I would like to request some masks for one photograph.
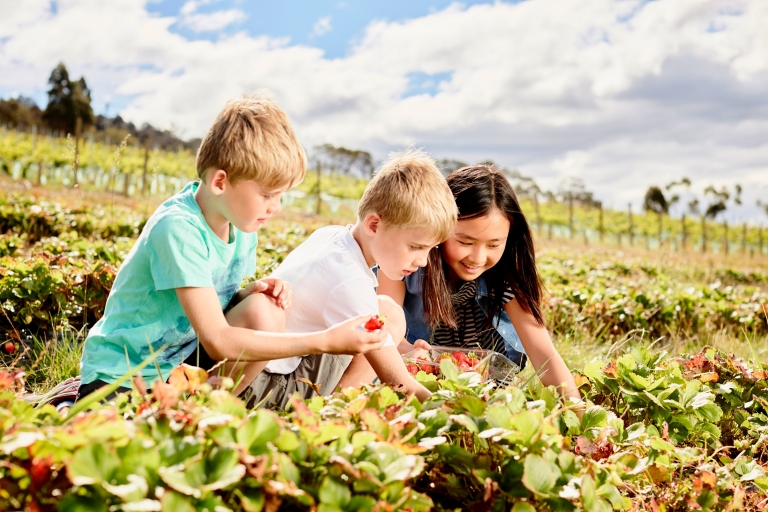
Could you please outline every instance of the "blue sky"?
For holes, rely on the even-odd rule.
[[[145,122],[187,138],[202,136],[226,100],[265,88],[291,118],[299,138],[308,150],[325,143],[370,151],[378,162],[390,152],[415,144],[438,157],[470,162],[488,159],[532,177],[545,189],[556,190],[569,179],[580,177],[605,205],[623,209],[630,203],[638,210],[646,189],[688,176],[699,192],[706,186],[743,185],[745,206],[727,212],[733,221],[766,217],[755,205],[756,199],[768,197],[768,5],[767,0],[538,0],[452,3],[448,1],[369,1],[113,0],[0,0],[0,97],[22,94],[45,106],[47,78],[58,62],[65,62],[73,78],[87,77],[96,113],[118,114],[139,125]]]
[[[322,48],[326,58],[344,57],[355,42],[361,38],[367,25],[374,20],[397,22],[419,17],[441,10],[454,3],[460,3],[466,6],[491,2],[474,1],[454,2],[449,0],[427,1],[390,0],[384,1],[364,1],[360,0],[336,1],[293,0],[284,2],[272,0],[239,1],[221,0],[201,5],[196,12],[205,13],[234,9],[243,11],[244,18],[215,33],[200,33],[183,26],[175,25],[172,30],[190,39],[214,39],[243,30],[253,36],[266,35],[276,38],[289,38],[291,44],[300,44]],[[167,0],[148,4],[148,11],[164,16],[176,16],[187,1],[183,0]]]

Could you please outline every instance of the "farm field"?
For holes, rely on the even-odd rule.
[[[544,311],[557,347],[574,373],[589,407],[581,419],[526,369],[510,387],[495,387],[445,364],[443,381],[422,373],[418,376],[437,393],[423,405],[387,387],[376,386],[293,404],[288,412],[248,411],[229,392],[232,382],[197,371],[178,372],[171,383],[146,394],[141,387],[112,406],[75,407],[64,417],[50,407],[34,408],[21,398],[27,392],[42,393],[78,372],[79,353],[87,328],[100,316],[116,271],[160,197],[128,198],[100,191],[55,187],[29,187],[0,175],[0,337],[4,347],[0,367],[0,510],[278,510],[681,510],[764,510],[768,503],[768,256],[702,254],[597,244],[539,237],[539,267],[548,293]],[[352,222],[352,211],[342,208],[332,215],[311,215],[288,208],[260,232],[257,277],[268,275],[287,253],[321,225]]]

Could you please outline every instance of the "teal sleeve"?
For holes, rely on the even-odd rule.
[[[168,216],[161,219],[152,227],[147,239],[146,244],[152,278],[157,291],[186,287],[197,287],[204,288],[213,287],[209,256],[209,250],[203,235],[196,223],[183,217]]]
[[[245,269],[245,276],[248,277],[253,276],[256,271],[257,248],[258,244],[258,238],[255,233],[251,235],[253,239],[247,255],[247,261]]]

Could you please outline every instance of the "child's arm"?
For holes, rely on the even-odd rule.
[[[571,373],[555,348],[546,327],[538,324],[533,315],[524,311],[515,298],[504,306],[505,310],[509,316],[520,338],[526,353],[535,369],[540,375],[542,383],[547,386],[552,385],[558,388],[564,397],[570,397],[580,400],[581,397]]]
[[[184,287],[176,289],[177,296],[200,342],[211,357],[216,360],[266,361],[294,356],[323,353],[356,355],[381,348],[387,337],[387,329],[371,332],[356,329],[372,315],[360,315],[316,333],[270,333],[230,326],[225,319],[215,288]]]
[[[381,295],[386,295],[393,299],[396,303],[402,307],[404,303],[406,292],[406,283],[402,280],[395,281],[386,277],[383,272],[379,272],[377,293]],[[424,340],[416,340],[413,345],[404,338],[398,343],[398,349],[401,354],[406,353],[416,348],[430,350],[430,344]]]
[[[420,401],[426,400],[431,394],[426,388],[415,380],[412,375],[408,372],[400,353],[394,345],[385,347],[375,351],[367,352],[365,355],[366,359],[373,369],[380,380],[385,383],[404,386],[409,392],[413,392]]]

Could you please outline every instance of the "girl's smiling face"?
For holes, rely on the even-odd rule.
[[[458,280],[469,281],[476,279],[484,272],[494,266],[501,258],[504,252],[510,228],[510,222],[502,212],[495,208],[487,215],[458,221],[454,234],[441,245],[443,258],[448,264],[450,281],[454,282]]]

